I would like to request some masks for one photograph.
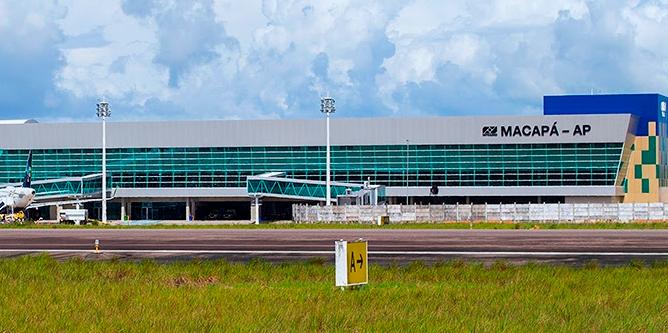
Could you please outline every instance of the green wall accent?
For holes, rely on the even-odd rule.
[[[639,164],[634,166],[634,177],[635,179],[639,179],[643,178],[642,175],[642,164]]]
[[[641,189],[642,193],[650,193],[650,186],[649,179],[642,179],[642,187]]]
[[[648,138],[648,150],[643,150],[641,153],[641,163],[644,164],[656,164],[657,162],[656,155],[656,151],[657,147],[656,140],[657,139],[655,136],[651,136],[649,137]]]

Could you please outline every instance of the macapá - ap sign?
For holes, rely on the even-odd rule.
[[[345,287],[368,284],[368,258],[367,251],[368,245],[367,241],[362,240],[352,241],[342,241],[335,241],[335,256],[336,278],[336,287]]]

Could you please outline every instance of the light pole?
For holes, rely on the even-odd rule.
[[[96,108],[97,112],[97,116],[102,119],[102,223],[106,225],[107,219],[107,198],[106,181],[107,177],[106,172],[106,120],[111,114],[109,103],[103,97],[97,105]]]
[[[321,98],[321,112],[326,115],[326,205],[329,206],[331,205],[331,184],[330,173],[331,169],[330,150],[330,114],[335,112],[335,100],[331,97],[328,96]]]

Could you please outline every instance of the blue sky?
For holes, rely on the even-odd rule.
[[[420,0],[312,1],[245,0],[175,1],[170,0],[94,1],[0,0],[0,119],[36,118],[41,121],[94,121],[94,104],[102,94],[112,102],[113,120],[305,118],[319,117],[319,97],[328,92],[337,99],[337,117],[459,115],[540,114],[543,94],[668,92],[668,1],[501,0],[497,1]]]

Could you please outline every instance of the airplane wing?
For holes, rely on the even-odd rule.
[[[53,201],[37,202],[39,203],[34,202],[25,209],[41,208],[40,207],[59,205],[82,204],[84,204],[82,203],[101,201],[100,197],[94,199],[77,199],[67,200]]]
[[[4,189],[8,187],[14,187],[16,188],[21,186],[21,183],[5,183],[0,185],[0,190]]]

